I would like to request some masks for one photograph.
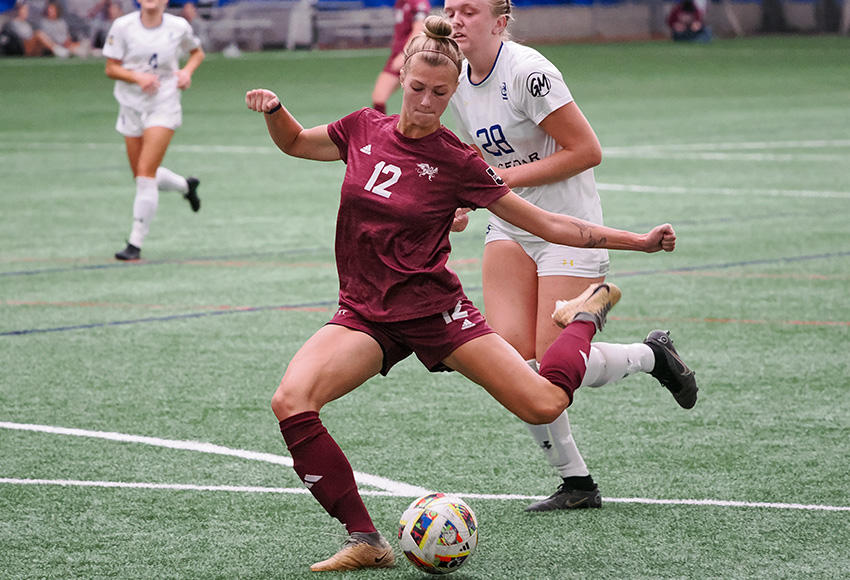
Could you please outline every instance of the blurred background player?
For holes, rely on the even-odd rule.
[[[710,27],[706,25],[704,10],[696,4],[694,0],[683,0],[673,5],[667,18],[667,23],[671,33],[671,38],[675,41],[698,42],[710,42],[712,38],[712,32]]]
[[[510,0],[445,0],[445,14],[453,23],[454,37],[466,58],[460,78],[460,85],[451,102],[460,137],[475,148],[518,195],[548,211],[602,224],[602,209],[592,168],[601,162],[601,148],[596,135],[572,97],[558,69],[539,52],[509,40],[507,25],[512,16]],[[573,299],[594,284],[603,283],[609,268],[608,252],[600,248],[576,248],[552,244],[492,215],[486,233],[482,272],[485,312],[489,324],[520,352],[534,370],[561,330],[550,317],[557,299]],[[599,387],[639,371],[649,372],[673,393],[680,406],[691,408],[696,403],[697,388],[693,372],[681,361],[666,331],[652,331],[643,343],[623,345],[594,342],[583,385]],[[528,425],[531,435],[564,481],[551,497],[528,506],[529,511],[602,507],[601,495],[574,441],[566,411],[552,425]],[[461,215],[455,229],[465,227],[466,217]]]
[[[338,268],[340,307],[329,323],[312,335],[289,362],[271,405],[293,461],[293,468],[322,507],[345,526],[348,536],[343,548],[331,558],[310,566],[313,571],[335,571],[393,566],[394,554],[388,542],[378,532],[360,496],[350,463],[319,417],[320,409],[413,354],[433,373],[453,369],[478,384],[506,408],[527,422],[549,423],[568,406],[584,372],[591,339],[620,295],[615,285],[599,285],[580,298],[559,305],[556,315],[564,328],[541,363],[539,374],[529,369],[516,350],[495,333],[465,295],[458,276],[447,267],[450,251],[449,235],[456,210],[461,207],[481,207],[550,238],[587,247],[596,246],[650,252],[675,249],[675,233],[669,225],[659,226],[643,236],[545,212],[516,196],[481,158],[441,124],[441,117],[457,87],[462,58],[447,21],[433,15],[425,21],[426,33],[414,37],[407,46],[401,77],[403,93],[401,115],[388,116],[366,107],[330,124],[304,129],[270,90],[258,89],[246,93],[247,108],[263,114],[267,129],[276,146],[290,156],[321,161],[344,161],[346,166],[337,218],[335,249]]]
[[[372,93],[373,108],[386,114],[386,103],[393,93],[400,87],[399,78],[399,72],[402,66],[404,56],[403,51],[408,41],[423,30],[423,22],[431,10],[430,0],[396,0],[394,7],[395,23],[390,55],[383,70],[379,74]]]
[[[191,86],[192,75],[204,59],[205,54],[189,23],[181,17],[165,13],[168,0],[140,0],[140,11],[121,16],[112,25],[102,54],[107,58],[105,70],[107,76],[115,81],[114,94],[120,106],[116,128],[125,138],[127,154],[136,184],[136,193],[133,208],[133,224],[126,248],[114,255],[119,260],[138,260],[143,242],[157,210],[160,190],[181,192],[195,213],[200,209],[200,200],[197,195],[198,179],[193,177],[185,178],[160,165],[175,131],[182,123],[181,92]],[[189,54],[185,67],[179,68],[178,58],[182,51]]]

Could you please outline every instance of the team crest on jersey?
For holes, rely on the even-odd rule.
[[[541,72],[533,72],[527,78],[526,83],[526,87],[529,93],[534,97],[544,97],[551,91],[551,83],[546,75]]]
[[[488,175],[490,175],[494,182],[498,185],[504,185],[504,181],[502,179],[495,171],[492,167],[488,167],[487,170]]]
[[[426,163],[417,164],[417,172],[420,177],[428,177],[431,182],[438,172],[438,168],[432,167]]]
[[[503,100],[508,100],[507,91],[507,87],[506,82],[502,82],[501,85],[500,89],[501,93],[501,96]]]

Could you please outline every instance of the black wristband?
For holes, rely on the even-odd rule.
[[[278,104],[273,107],[273,108],[266,112],[267,115],[271,115],[282,109],[282,104],[279,102]]]

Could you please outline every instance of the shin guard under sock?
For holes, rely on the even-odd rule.
[[[323,426],[317,412],[309,411],[294,415],[280,422],[280,429],[293,460],[293,467],[300,478],[327,513],[341,522],[349,533],[358,532],[372,533],[376,530],[358,491],[351,465],[338,445]]]

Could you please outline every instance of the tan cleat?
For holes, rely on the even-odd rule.
[[[373,533],[353,532],[347,539],[342,549],[329,559],[311,565],[311,571],[343,571],[367,568],[388,568],[394,566],[395,556],[394,551],[385,538],[378,532]]]
[[[575,320],[593,321],[596,326],[597,330],[601,330],[605,323],[608,311],[618,302],[621,296],[621,290],[614,284],[592,284],[588,289],[579,296],[569,301],[556,300],[556,306],[552,316],[557,325],[563,328]]]

